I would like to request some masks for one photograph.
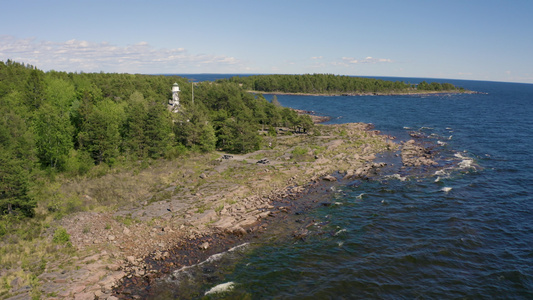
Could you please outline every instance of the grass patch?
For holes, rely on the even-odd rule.
[[[65,244],[69,242],[70,240],[70,236],[67,232],[65,228],[61,227],[60,227],[55,230],[52,241],[57,244]]]
[[[215,212],[219,213],[220,212],[224,209],[224,204],[222,204],[220,205],[215,208]]]
[[[130,226],[134,224],[139,222],[139,221],[135,219],[130,216],[116,216],[115,219],[118,222],[123,224],[127,226]]]

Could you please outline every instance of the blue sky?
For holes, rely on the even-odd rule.
[[[98,72],[118,72],[151,74],[170,73],[280,73],[284,74],[327,73],[346,75],[446,78],[533,83],[533,0],[495,1],[491,0],[433,1],[378,0],[374,1],[319,1],[277,0],[223,1],[105,0],[32,1],[24,0],[0,0],[3,12],[0,21],[0,61],[10,59],[31,64],[43,70]]]

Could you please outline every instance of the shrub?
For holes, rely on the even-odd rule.
[[[67,232],[65,228],[61,227],[60,227],[55,230],[54,235],[52,240],[54,243],[61,244],[65,244],[69,242],[70,240],[70,236]]]
[[[302,147],[298,146],[297,146],[292,150],[291,154],[292,154],[294,158],[300,158],[305,155],[307,154],[308,150]]]

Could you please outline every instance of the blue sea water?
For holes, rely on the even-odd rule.
[[[421,131],[428,137],[428,141],[439,145],[441,161],[454,160],[461,162],[439,172],[405,178],[390,176],[380,180],[364,181],[338,187],[335,192],[323,196],[337,205],[320,207],[308,213],[308,217],[323,225],[309,227],[311,234],[303,240],[273,235],[257,244],[252,243],[227,253],[225,259],[218,259],[207,270],[217,269],[216,275],[198,285],[187,297],[273,299],[533,299],[533,84],[470,81],[442,80],[481,94],[449,94],[425,96],[346,96],[338,97],[277,95],[279,102],[285,106],[312,111],[332,118],[329,123],[363,122],[374,124],[376,129],[396,137],[398,141],[409,139],[408,131]],[[186,276],[205,277],[205,266]],[[206,293],[213,287],[226,288],[226,293]],[[394,79],[412,82],[441,80],[408,78]],[[173,289],[181,289],[177,279]]]

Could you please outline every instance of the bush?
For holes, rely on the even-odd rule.
[[[52,240],[54,243],[61,244],[65,244],[69,242],[70,240],[70,236],[67,232],[65,228],[61,227],[60,227],[55,230],[54,235]]]
[[[87,173],[95,165],[89,153],[82,151],[77,151],[72,149],[69,156],[66,160],[64,170],[73,175],[83,175]]]

